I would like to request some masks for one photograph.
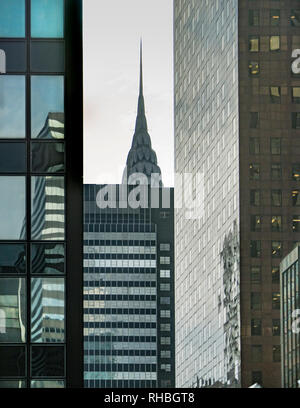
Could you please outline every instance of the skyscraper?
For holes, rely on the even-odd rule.
[[[110,387],[133,388],[175,387],[174,314],[174,236],[173,189],[162,188],[161,174],[147,129],[144,105],[141,57],[140,87],[136,125],[132,145],[128,156],[122,184],[118,185],[85,185],[84,194],[84,352],[84,374],[86,387],[106,388]],[[98,197],[108,200],[107,196],[113,197],[110,206]],[[137,178],[142,185],[136,186]],[[137,187],[139,191],[134,197],[134,192]],[[150,188],[151,180],[154,187]]]
[[[256,382],[265,387],[280,387],[280,363],[277,359],[280,340],[278,333],[280,296],[279,283],[279,260],[292,249],[295,241],[299,240],[298,216],[299,196],[299,96],[300,83],[298,59],[300,44],[297,28],[299,24],[299,2],[292,0],[285,1],[227,0],[174,0],[175,114],[175,164],[177,173],[204,174],[204,216],[197,220],[186,220],[184,209],[177,210],[175,218],[176,244],[176,328],[177,386],[247,387]]]
[[[56,0],[51,2],[43,0],[12,0],[0,2],[0,39],[1,61],[5,66],[0,77],[1,98],[0,105],[0,180],[1,195],[0,206],[0,359],[0,388],[46,388],[79,387],[83,385],[82,302],[82,197],[82,57],[81,0]]]

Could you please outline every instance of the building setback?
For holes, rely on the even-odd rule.
[[[136,126],[131,149],[128,156],[122,185],[84,185],[84,198],[84,370],[85,386],[95,388],[140,388],[175,387],[174,310],[174,222],[173,189],[162,187],[160,169],[157,164],[156,155],[152,148],[145,115],[144,104],[141,59],[140,88]],[[139,205],[133,209],[121,196],[120,189],[130,197],[136,187],[127,185],[129,177],[135,178],[138,173],[144,178],[145,183],[151,182],[152,175],[157,187],[152,189],[147,185],[143,185],[136,201],[141,202],[144,194],[148,195],[147,205]],[[116,205],[111,208],[100,208],[99,197],[105,189],[109,192],[116,188]],[[156,207],[151,208],[148,204],[159,197]]]
[[[176,356],[177,386],[248,387],[255,382],[265,387],[280,387],[280,306],[279,263],[299,239],[299,215],[300,113],[299,98],[300,82],[297,51],[300,47],[299,26],[299,2],[294,0],[282,1],[211,0],[207,1],[174,0],[175,113],[175,165],[177,173],[204,173],[204,214],[200,220],[186,221],[184,209],[177,211],[175,216],[176,246]]]

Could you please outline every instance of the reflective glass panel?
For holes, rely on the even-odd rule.
[[[64,346],[32,346],[31,353],[32,360],[31,373],[32,377],[63,377],[65,373],[64,366]]]
[[[22,172],[26,172],[26,156],[25,143],[6,143],[2,142],[0,145],[0,173],[11,172],[15,173]]]
[[[64,143],[53,143],[35,142],[31,144],[32,153],[32,172],[43,172],[56,173],[64,171]]]
[[[48,139],[62,139],[64,136],[64,80],[63,76],[31,76],[31,91],[32,95],[31,106],[31,138]]]
[[[4,138],[8,139],[15,138],[25,138],[25,76],[5,75],[0,76],[0,138]]]
[[[64,240],[65,234],[65,218],[64,177],[52,176],[38,176],[36,177],[32,177],[32,205],[31,212],[32,216],[31,220],[32,230],[31,228],[32,239],[37,240]]]
[[[54,274],[52,275],[63,274],[65,271],[65,266],[64,259],[65,255],[64,244],[33,244],[31,247],[31,273],[34,274]]]
[[[21,377],[25,376],[25,346],[0,346],[0,362],[1,360],[0,369],[0,377]]]
[[[0,273],[18,273],[18,274],[26,272],[26,249],[25,245],[21,244],[0,244]]]
[[[0,37],[25,37],[25,0],[0,0]]]
[[[26,382],[22,380],[4,380],[0,381],[0,388],[26,388]]]
[[[65,286],[63,278],[50,278],[32,278],[31,283],[31,341],[37,343],[60,342],[64,342],[65,314]]]
[[[64,388],[65,386],[64,381],[60,380],[32,380],[31,383],[31,388]]]
[[[0,278],[0,342],[10,342],[17,343],[26,341],[26,297],[25,278]]]
[[[55,38],[59,38],[63,37],[64,27],[64,0],[31,0],[31,37]]]
[[[0,239],[5,240],[14,240],[25,239],[26,226],[25,221],[25,206],[26,202],[25,197],[25,177],[5,176],[0,176],[0,189],[1,193],[0,198]]]

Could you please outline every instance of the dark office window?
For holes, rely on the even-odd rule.
[[[295,129],[300,129],[300,112],[292,112],[292,128]]]
[[[254,61],[250,61],[248,67],[248,69],[249,75],[254,76],[255,76],[259,75],[260,71],[259,63]]]
[[[292,102],[297,104],[300,103],[300,87],[292,87]]]
[[[25,36],[25,0],[0,0],[0,37],[12,37],[16,38]]]
[[[292,205],[295,206],[300,206],[300,191],[298,190],[293,190],[292,193]]]
[[[48,38],[62,38],[64,35],[64,0],[31,0],[31,37]]]
[[[25,76],[21,75],[0,75],[0,92],[1,96],[0,111],[0,139],[6,139],[25,138]]]
[[[292,226],[293,232],[300,232],[300,215],[293,215]]]
[[[299,181],[300,179],[300,164],[293,164],[292,167],[292,178],[297,181]]]
[[[250,180],[259,180],[260,178],[260,165],[258,164],[250,164],[249,166],[250,176]]]
[[[252,26],[259,26],[260,20],[260,10],[258,9],[253,9],[249,10],[249,25]]]
[[[51,40],[47,41],[43,40],[44,41],[37,41],[31,42],[30,47],[31,57],[30,61],[31,65],[31,70],[34,72],[38,72],[42,73],[44,72],[51,73],[55,73],[64,72],[65,63],[64,56],[64,43],[59,41],[55,41]]]
[[[26,382],[22,380],[0,380],[0,388],[12,389],[15,388],[26,388]]]
[[[282,176],[282,170],[281,163],[275,163],[271,164],[271,179],[274,180],[280,180]]]
[[[0,173],[21,173],[26,171],[26,156],[25,143],[10,143],[12,142],[6,143],[2,142],[0,146],[1,146],[0,151]]]
[[[255,240],[251,240],[250,243],[250,253],[251,257],[256,257],[256,258],[261,256],[261,241]]]
[[[274,103],[280,103],[281,95],[281,88],[277,86],[271,86],[269,90],[270,90],[270,94],[271,102]]]
[[[262,220],[261,216],[257,215],[251,215],[250,219],[251,227],[251,231],[254,232],[259,232],[261,230],[261,226]]]
[[[259,112],[250,112],[250,128],[258,128],[259,126]]]
[[[262,346],[260,345],[252,345],[251,348],[251,361],[254,362],[262,362]]]
[[[252,292],[251,295],[251,310],[261,310],[261,296],[260,292]]]
[[[58,173],[64,171],[64,143],[57,143],[33,142],[31,145],[32,172],[51,173]]]
[[[273,362],[280,362],[281,360],[281,349],[280,345],[274,345],[273,348]]]
[[[299,27],[300,25],[300,10],[292,9],[291,12],[290,21],[292,26],[295,27]]]
[[[275,284],[279,284],[280,282],[280,272],[279,267],[275,266],[273,267],[272,268],[272,272],[271,270],[272,276],[272,283]]]
[[[281,241],[272,241],[271,244],[271,254],[273,258],[280,258],[282,255],[282,245]]]
[[[251,322],[251,336],[261,336],[262,334],[262,323],[261,319],[252,319]]]
[[[261,267],[259,266],[252,266],[251,265],[250,270],[251,283],[256,284],[260,284],[261,282]]]
[[[272,322],[272,332],[273,336],[280,336],[280,319],[273,319]]]
[[[260,206],[261,198],[260,190],[251,190],[250,193],[250,204],[253,206]]]
[[[25,363],[26,359],[25,354],[25,347],[21,346],[0,346],[0,362],[1,360],[0,369],[0,377],[25,377]]]
[[[4,273],[9,274],[11,273],[16,274],[22,274],[26,272],[26,246],[23,244],[0,244],[0,273]]]
[[[282,191],[280,190],[271,190],[271,205],[274,206],[278,207],[282,205]]]
[[[249,51],[252,52],[259,52],[260,45],[260,41],[259,36],[250,36],[249,39]]]
[[[272,215],[271,218],[271,231],[274,232],[280,232],[282,229],[282,216],[278,215]]]
[[[32,346],[31,351],[31,375],[36,378],[41,377],[62,377],[65,375],[64,368],[65,355],[65,351],[63,346]]]
[[[258,384],[262,386],[263,385],[263,381],[262,372],[260,371],[253,371],[252,374],[252,384]]]
[[[271,138],[270,140],[270,144],[271,154],[274,155],[280,155],[281,153],[281,138]]]
[[[260,152],[260,142],[259,138],[250,138],[249,141],[249,150],[250,154],[259,154]]]
[[[273,292],[272,295],[272,309],[275,310],[280,310],[280,293],[278,292]]]
[[[273,26],[278,26],[280,23],[280,9],[271,9],[270,12],[270,25]]]
[[[279,51],[280,49],[280,36],[270,36],[270,51]]]

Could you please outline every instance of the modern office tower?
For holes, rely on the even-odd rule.
[[[300,248],[298,244],[282,261],[280,265],[281,306],[281,362],[282,384],[283,388],[300,388],[300,300],[300,285],[299,272]]]
[[[173,189],[161,187],[160,172],[147,129],[142,88],[142,70],[136,127],[123,178],[123,183],[119,185],[84,185],[84,363],[84,372],[85,386],[95,388],[138,388],[175,387],[174,310],[174,224]],[[116,197],[112,200],[110,209],[100,198],[110,199],[116,192]],[[137,178],[144,184],[142,186],[128,185]],[[151,175],[156,187],[151,188],[146,184],[151,182]],[[136,188],[140,189],[135,196]]]
[[[0,388],[58,388],[83,386],[82,293],[83,289],[82,260],[83,217],[82,212],[82,73],[81,0],[72,0],[12,0],[0,2],[0,53],[5,66],[0,77],[0,187],[1,191],[0,214]]]
[[[280,387],[280,364],[278,360],[280,341],[278,326],[280,316],[279,260],[290,251],[299,237],[299,214],[300,114],[299,96],[300,84],[298,60],[300,45],[299,31],[299,1],[217,0],[174,0],[175,80],[175,156],[177,173],[192,173],[195,180],[198,173],[204,175],[204,216],[187,221],[184,207],[175,214],[176,248],[176,324],[177,386],[248,387],[257,382],[264,387]]]

